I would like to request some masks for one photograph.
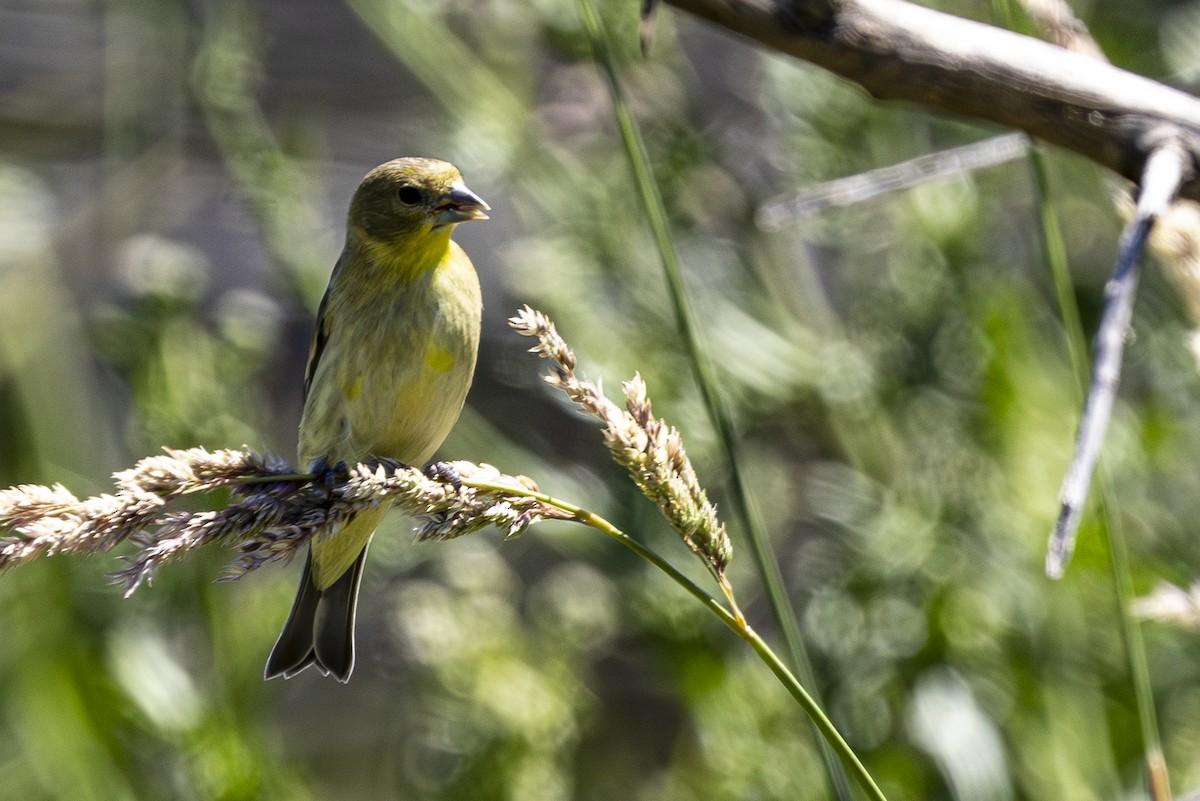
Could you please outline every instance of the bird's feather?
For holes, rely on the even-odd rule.
[[[374,454],[419,467],[430,459],[457,419],[472,380],[479,338],[481,304],[478,280],[467,254],[449,238],[455,223],[485,217],[486,205],[463,185],[457,170],[444,162],[427,159],[399,159],[375,169],[362,181],[351,203],[346,244],[319,307],[304,382],[304,410],[299,433],[299,457],[312,470],[320,466],[353,465]],[[292,676],[312,664],[344,681],[348,678],[354,662],[353,634],[356,598],[367,546],[388,505],[361,512],[313,541],[296,601],[267,666],[267,676]]]

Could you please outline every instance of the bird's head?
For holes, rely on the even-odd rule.
[[[370,171],[356,190],[350,206],[349,218],[350,226],[378,243],[391,243],[443,231],[447,234],[457,224],[465,221],[487,219],[488,204],[467,188],[458,169],[447,162],[428,158],[406,157],[387,162]]]

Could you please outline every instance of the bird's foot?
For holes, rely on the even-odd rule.
[[[349,469],[344,461],[340,461],[331,466],[327,460],[321,459],[312,465],[310,472],[315,476],[313,484],[323,489],[326,496],[330,497],[337,485],[346,481],[349,477]]]

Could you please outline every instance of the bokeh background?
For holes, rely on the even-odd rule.
[[[62,482],[79,495],[105,490],[109,474],[164,446],[250,447],[292,455],[311,317],[340,247],[346,202],[363,172],[396,154],[451,159],[495,211],[457,233],[481,273],[486,309],[480,366],[461,424],[441,452],[535,477],[545,490],[601,513],[705,582],[704,572],[605,456],[596,428],[540,383],[540,365],[504,321],[523,302],[547,311],[579,353],[582,370],[612,387],[641,370],[658,412],[680,428],[703,479],[724,509],[726,473],[671,314],[663,277],[574,0],[0,0],[0,484]],[[1141,792],[1140,745],[1104,540],[1090,511],[1074,564],[1059,584],[1042,577],[1043,551],[1081,402],[1040,241],[1037,197],[1027,158],[764,228],[755,223],[761,205],[812,185],[1002,133],[967,121],[876,103],[846,83],[662,8],[649,58],[637,54],[637,2],[603,3],[624,80],[667,204],[690,291],[735,414],[751,488],[768,526],[832,718],[892,799],[1111,799]],[[170,566],[128,600],[108,582],[114,557],[53,557],[0,575],[0,799],[41,799],[822,799],[828,796],[811,726],[754,654],[682,591],[597,532],[546,523],[507,543],[493,532],[447,543],[412,545],[409,522],[394,516],[376,539],[362,591],[357,672],[346,687],[309,672],[289,682],[262,682],[262,665],[288,610],[300,566],[270,567],[232,584],[213,584],[231,553],[202,553]],[[1128,537],[1138,591],[1200,573],[1200,387],[1182,302],[1152,263],[1143,282],[1121,395],[1104,453],[1115,520]],[[1073,4],[1116,64],[1185,87],[1198,75],[1200,2],[1097,0]],[[1053,150],[1044,154],[1085,327],[1092,331],[1119,230],[1108,174]],[[1200,787],[1200,634],[1152,622],[1144,629],[1155,700],[1176,790]],[[733,582],[753,624],[778,641],[736,524]],[[1004,17],[989,3],[945,0],[940,8],[992,22]]]

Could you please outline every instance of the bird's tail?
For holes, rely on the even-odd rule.
[[[278,677],[291,678],[314,663],[323,675],[331,675],[343,682],[348,681],[354,665],[354,628],[358,589],[366,554],[365,547],[348,571],[326,590],[318,590],[312,578],[311,551],[307,558],[300,586],[290,614],[268,659],[264,673],[266,680]]]
[[[322,590],[317,582],[318,577],[314,567],[313,547],[309,550],[297,595],[286,623],[268,659],[264,673],[266,679],[278,677],[290,678],[314,663],[324,676],[331,675],[343,682],[348,681],[354,665],[354,632],[358,591],[370,536],[386,508],[363,513],[344,524],[344,528],[328,539],[338,541],[335,553],[347,547],[352,558],[338,577]],[[324,542],[315,545],[319,550]]]

